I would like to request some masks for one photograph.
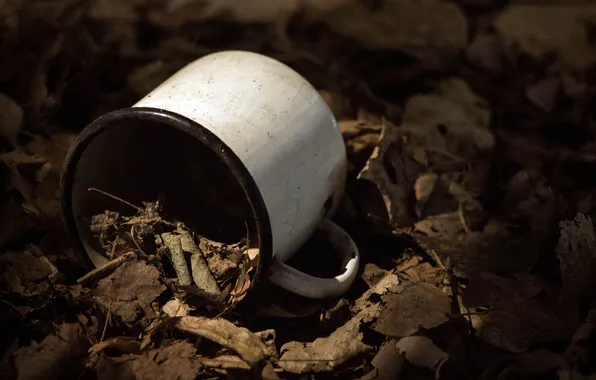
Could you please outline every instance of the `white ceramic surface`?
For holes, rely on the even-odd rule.
[[[347,165],[345,146],[334,116],[321,96],[303,77],[287,66],[269,57],[244,51],[225,51],[203,57],[187,65],[138,102],[132,107],[150,107],[170,111],[195,121],[221,139],[240,159],[253,177],[265,203],[271,224],[273,261],[271,281],[282,287],[307,297],[320,298],[338,295],[346,291],[354,280],[358,266],[358,253],[351,239],[345,262],[347,267],[341,275],[331,279],[316,279],[280,263],[286,262],[308,240],[322,219],[332,216],[343,194],[346,179]],[[328,231],[350,239],[338,226]]]

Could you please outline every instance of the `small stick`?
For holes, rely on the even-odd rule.
[[[128,260],[136,257],[136,252],[128,252],[116,258],[105,263],[104,265],[89,272],[82,277],[77,280],[77,283],[84,285],[99,279],[105,277],[117,268],[123,263]]]
[[[143,212],[143,209],[132,204],[133,203],[128,202],[123,199],[109,193],[105,191],[95,188],[88,188],[88,191],[94,191],[104,195],[121,202],[135,209],[140,212]]]

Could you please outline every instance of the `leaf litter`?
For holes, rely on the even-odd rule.
[[[378,2],[346,0],[279,2],[257,0],[241,4],[198,0],[109,2],[54,0],[26,6],[5,0],[0,5],[3,60],[0,69],[0,175],[3,185],[0,238],[0,308],[3,357],[0,372],[19,379],[74,378],[152,379],[325,377],[374,379],[415,378],[592,378],[596,372],[592,363],[594,326],[593,275],[594,121],[593,41],[594,7],[588,2],[537,1],[508,5],[495,1],[471,2],[390,0]],[[302,300],[287,308],[295,298],[278,289],[261,293],[266,308],[253,313],[241,307],[251,285],[259,250],[250,247],[250,235],[233,245],[212,241],[162,212],[160,202],[150,198],[127,214],[108,210],[93,217],[90,227],[108,263],[88,273],[79,265],[59,230],[59,179],[62,161],[73,138],[87,122],[110,110],[129,106],[186,63],[209,52],[230,49],[250,50],[268,54],[293,66],[318,88],[335,115],[347,147],[350,177],[338,217],[358,242],[364,259],[361,278],[341,300]]]

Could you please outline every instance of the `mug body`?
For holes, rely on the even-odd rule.
[[[166,110],[183,116],[196,122],[218,137],[243,163],[254,180],[266,207],[270,223],[273,257],[283,262],[289,259],[311,235],[322,217],[330,216],[339,204],[344,188],[347,170],[345,145],[333,114],[316,89],[295,71],[278,61],[259,54],[242,51],[225,51],[209,55],[192,62],[171,77],[133,106]]]
[[[220,232],[223,242],[236,242],[248,233],[260,252],[254,285],[265,277],[284,288],[307,297],[322,298],[341,294],[350,286],[356,275],[359,261],[357,249],[349,237],[336,228],[327,225],[326,229],[350,244],[342,244],[345,270],[333,279],[317,279],[283,264],[302,246],[324,219],[332,215],[340,202],[345,185],[347,166],[345,146],[337,124],[328,106],[319,94],[304,78],[287,66],[266,56],[242,51],[225,51],[203,57],[187,65],[130,108],[114,111],[95,120],[78,135],[66,158],[61,179],[61,202],[64,221],[82,259],[92,266],[102,266],[107,260],[90,229],[91,217],[107,210],[131,213],[125,203],[103,195],[111,194],[137,206],[144,201],[164,200],[164,213],[174,215],[194,230],[211,238]],[[104,193],[90,192],[90,188],[100,189]]]

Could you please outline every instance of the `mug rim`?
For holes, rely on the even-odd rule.
[[[151,107],[137,107],[133,106],[109,112],[96,119],[86,126],[77,136],[69,149],[65,158],[60,179],[60,190],[59,197],[63,223],[73,245],[76,256],[88,269],[96,267],[89,256],[79,235],[74,216],[72,201],[72,191],[76,168],[85,150],[94,138],[116,124],[127,120],[152,122],[167,127],[176,129],[195,139],[199,143],[211,150],[228,168],[240,185],[251,208],[256,225],[259,242],[259,257],[255,274],[244,302],[250,303],[254,289],[260,284],[266,282],[273,255],[272,230],[268,211],[260,191],[252,175],[238,156],[216,135],[198,122],[172,111]]]

